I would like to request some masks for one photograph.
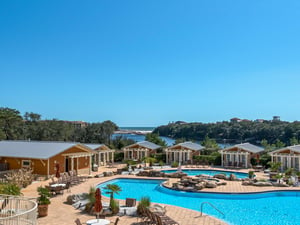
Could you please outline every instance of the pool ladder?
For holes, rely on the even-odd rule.
[[[208,204],[209,205],[221,214],[225,217],[225,214],[211,203],[209,202],[202,202],[200,208],[201,206],[201,217],[203,214],[203,205]]]

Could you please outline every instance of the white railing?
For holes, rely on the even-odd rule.
[[[28,198],[20,196],[0,195],[0,224],[7,225],[36,225],[37,223],[37,203],[35,198]]]

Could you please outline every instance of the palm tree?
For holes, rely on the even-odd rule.
[[[120,186],[119,186],[115,184],[107,184],[105,188],[104,186],[104,189],[109,190],[105,193],[110,194],[110,200],[111,202],[114,198],[114,194],[119,194],[120,191],[122,191]]]
[[[114,200],[114,193],[119,194],[120,190],[121,192],[121,187],[115,184],[107,184],[109,185],[105,185],[107,186],[103,188],[107,190],[109,190],[105,193],[110,194],[110,208],[115,215],[119,210],[119,207],[118,203]]]

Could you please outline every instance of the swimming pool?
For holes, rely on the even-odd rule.
[[[134,179],[115,179],[98,185],[101,189],[108,184],[116,184],[120,186],[122,190],[119,195],[115,195],[116,199],[134,198],[139,199],[144,196],[149,196],[152,202],[169,204],[200,211],[200,204],[207,201],[214,205],[226,215],[223,216],[211,207],[204,205],[203,210],[204,213],[214,216],[230,224],[235,225],[294,225],[300,223],[300,206],[299,202],[300,198],[300,192],[294,191],[283,191],[248,194],[227,194],[205,193],[193,193],[173,190],[165,188],[160,185],[164,180]],[[105,196],[109,197],[104,190],[102,192]]]
[[[182,169],[182,173],[183,172],[188,174],[186,175],[193,176],[197,175],[202,174],[213,176],[217,174],[226,174],[226,176],[230,176],[230,174],[232,174],[236,175],[237,178],[248,178],[248,173],[236,172],[227,171],[219,170],[211,170],[193,169],[194,170],[186,169]],[[168,173],[172,173],[177,172],[177,169],[171,169],[169,170],[163,170],[160,172]]]

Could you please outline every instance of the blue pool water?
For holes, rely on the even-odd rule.
[[[248,174],[247,173],[237,172],[232,172],[217,170],[195,170],[183,169],[182,172],[186,173],[190,176],[194,176],[196,175],[203,174],[213,176],[217,174],[226,174],[226,176],[230,176],[230,174],[233,174],[237,176],[237,178],[248,178]],[[174,170],[162,170],[162,172],[167,173],[173,173],[177,171],[177,169],[172,169]]]
[[[98,185],[102,190],[103,195],[108,196],[103,189],[107,184],[116,184],[120,186],[122,190],[119,195],[115,195],[115,198],[120,199],[124,199],[128,197],[139,199],[144,196],[149,196],[152,202],[174,205],[199,211],[200,216],[200,204],[207,201],[213,204],[225,214],[224,217],[211,207],[206,204],[203,209],[204,213],[214,216],[232,225],[293,225],[300,224],[300,192],[292,191],[284,191],[253,194],[227,194],[205,193],[194,193],[171,190],[160,186],[163,180],[131,179],[115,179]]]

